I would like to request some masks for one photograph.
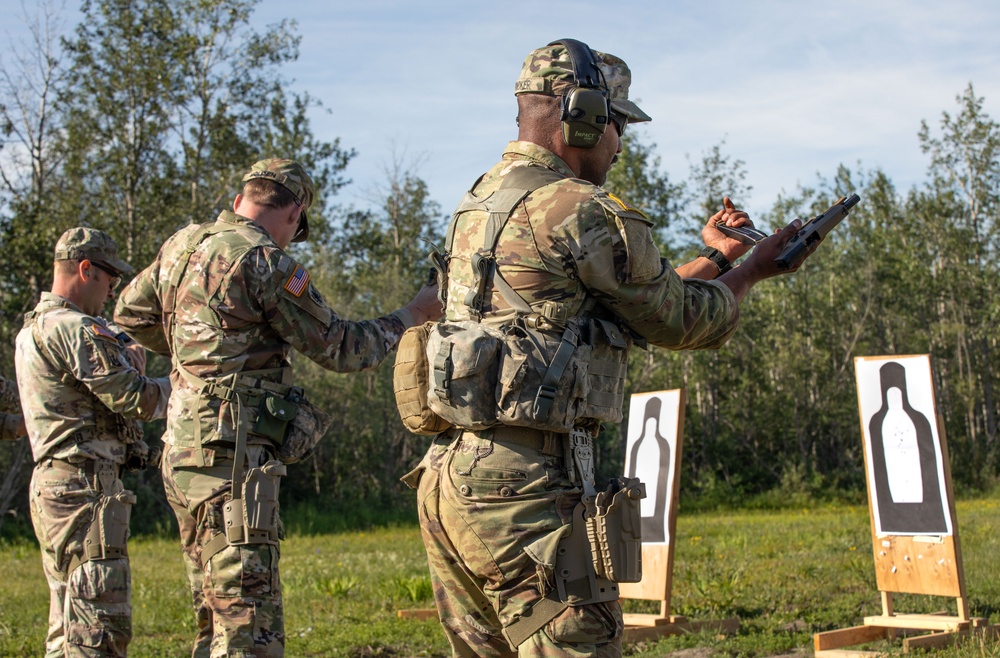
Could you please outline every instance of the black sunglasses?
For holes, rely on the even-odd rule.
[[[111,286],[113,290],[116,290],[120,284],[122,279],[120,274],[115,271],[108,266],[95,261],[90,261],[94,266],[108,274],[111,278]]]
[[[610,111],[610,118],[614,124],[620,138],[623,136],[628,123],[628,117],[622,114],[612,111]]]

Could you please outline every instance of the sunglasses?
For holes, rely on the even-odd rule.
[[[611,120],[614,124],[620,138],[623,136],[628,123],[628,119],[625,115],[612,111],[610,113]]]
[[[110,281],[112,290],[117,290],[117,289],[121,283],[122,278],[118,273],[107,266],[95,261],[91,261],[91,264],[108,274],[111,279]]]

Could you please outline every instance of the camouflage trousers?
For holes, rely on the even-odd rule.
[[[101,495],[94,485],[93,476],[88,477],[84,472],[70,472],[51,466],[46,460],[35,466],[31,480],[29,498],[32,523],[41,548],[43,569],[50,589],[50,609],[44,654],[46,658],[64,657],[125,657],[132,634],[131,614],[130,567],[127,558],[88,561],[69,572],[70,563],[74,555],[83,555],[85,538]]]
[[[279,546],[266,544],[227,546],[204,561],[202,555],[204,547],[224,530],[223,506],[230,498],[232,461],[216,459],[209,467],[191,467],[190,449],[166,446],[162,461],[162,473],[166,497],[178,521],[185,569],[187,574],[198,628],[192,652],[193,658],[220,658],[224,657],[271,658],[284,656],[284,629],[279,567]],[[249,463],[256,466],[268,460],[265,448],[251,445],[248,449]]]
[[[515,649],[507,641],[502,630],[522,616],[553,588],[553,568],[558,542],[580,498],[580,489],[569,482],[561,457],[546,456],[532,448],[490,440],[490,431],[466,433],[453,441],[439,436],[418,467],[403,480],[418,488],[418,511],[439,615],[455,656],[540,658],[574,656],[621,657],[622,609],[617,601],[566,608]]]

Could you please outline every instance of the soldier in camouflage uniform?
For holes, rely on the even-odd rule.
[[[308,233],[306,211],[314,197],[313,182],[297,162],[273,158],[254,164],[230,212],[225,210],[214,223],[189,226],[167,240],[154,263],[134,279],[121,296],[114,319],[148,349],[171,357],[173,390],[169,411],[162,471],[167,497],[179,522],[181,539],[198,625],[193,656],[283,656],[285,638],[278,564],[279,548],[276,533],[266,540],[230,543],[224,526],[225,508],[233,499],[232,480],[259,466],[277,474],[274,440],[257,432],[256,424],[246,432],[246,451],[238,449],[243,413],[258,417],[268,391],[284,397],[290,390],[290,361],[293,348],[327,369],[349,373],[374,367],[386,358],[407,328],[442,315],[435,287],[424,287],[406,307],[373,321],[348,321],[337,316],[311,282],[308,270],[285,251],[290,242],[306,240]]]
[[[16,380],[0,377],[0,440],[14,440],[26,435],[26,430],[23,416],[21,412],[19,394]]]
[[[104,232],[86,228],[66,230],[56,245],[53,287],[25,317],[24,327],[16,337],[16,371],[35,465],[29,495],[32,520],[42,551],[43,569],[50,587],[50,611],[45,657],[125,656],[132,635],[129,562],[125,547],[129,510],[135,495],[125,490],[119,477],[122,466],[143,466],[150,455],[138,421],[165,417],[169,392],[169,380],[144,377],[145,353],[97,314],[113,295],[122,275],[133,269],[118,257],[116,243]]]
[[[675,270],[657,253],[649,221],[641,212],[600,188],[620,150],[625,124],[650,120],[628,97],[630,70],[620,58],[583,47],[593,60],[611,124],[592,149],[568,145],[563,133],[561,100],[577,85],[567,48],[559,42],[533,51],[525,61],[515,88],[518,105],[519,140],[509,143],[500,161],[475,183],[451,221],[446,316],[440,327],[485,325],[531,336],[543,351],[543,364],[552,364],[565,327],[578,319],[594,318],[625,333],[669,349],[713,349],[725,344],[737,326],[740,300],[755,282],[779,273],[773,262],[798,225],[797,221],[763,242],[741,266],[730,269],[730,263],[749,249],[719,232],[715,224],[745,225],[749,218],[729,203],[705,224],[705,254]],[[560,540],[570,534],[572,514],[581,500],[581,471],[566,457],[567,433],[537,430],[522,420],[479,429],[457,428],[438,435],[420,465],[403,480],[418,489],[418,510],[440,617],[455,656],[620,656],[623,621],[618,599],[568,606],[555,591],[554,566]],[[594,397],[619,408],[577,416],[573,431],[596,436],[602,419],[621,417],[622,387]],[[492,398],[496,387],[499,410],[503,410],[501,391],[528,372],[523,366],[507,369],[525,355],[503,352],[499,379],[483,382],[483,396]],[[491,201],[502,196],[506,179],[528,180],[525,174],[545,178],[500,217]],[[493,252],[496,269],[477,309],[471,303],[490,257],[488,231],[505,219]],[[476,368],[455,362],[453,372]]]

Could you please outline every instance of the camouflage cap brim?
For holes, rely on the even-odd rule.
[[[92,258],[89,260],[97,261],[107,265],[116,271],[120,275],[131,275],[135,270],[135,268],[125,261],[115,257],[104,259]]]
[[[653,119],[643,111],[631,100],[612,100],[611,105],[613,110],[628,117],[630,123],[647,122]]]

